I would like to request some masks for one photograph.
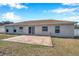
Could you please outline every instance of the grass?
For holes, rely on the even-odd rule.
[[[54,47],[49,47],[38,45],[34,45],[28,44],[18,43],[10,42],[0,41],[0,55],[6,55],[9,56],[7,55],[16,56],[71,56],[76,55],[74,56],[79,56],[79,40],[77,39],[61,38],[54,38],[53,36],[52,40],[54,45]]]
[[[16,36],[17,35],[12,35],[0,34],[0,39],[4,39]]]

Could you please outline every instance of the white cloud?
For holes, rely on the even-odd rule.
[[[58,9],[49,10],[49,12],[58,13],[58,14],[63,13],[68,13],[73,12],[78,9],[76,8],[56,8]]]
[[[62,19],[65,20],[75,21],[79,22],[79,16],[69,16],[71,17],[66,17]]]
[[[73,16],[71,17],[67,18],[74,21],[79,21],[79,16]]]
[[[79,3],[62,3],[62,5],[74,6],[79,6]]]
[[[12,12],[8,12],[4,14],[1,15],[3,16],[0,16],[0,17],[2,20],[3,21],[9,21],[18,22],[22,20],[22,18],[20,16],[16,15]]]
[[[6,5],[12,8],[22,9],[23,8],[27,9],[28,7],[23,5],[19,3],[0,3],[0,6],[6,6]]]

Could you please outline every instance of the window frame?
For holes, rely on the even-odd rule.
[[[60,33],[60,26],[55,26],[55,33]]]
[[[48,32],[48,26],[42,26],[42,31],[44,32]]]
[[[20,30],[23,30],[23,27],[19,27]]]

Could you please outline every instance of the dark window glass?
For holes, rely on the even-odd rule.
[[[16,32],[16,29],[14,29],[14,32]]]
[[[6,32],[9,32],[8,28],[7,30],[6,28]]]
[[[20,27],[18,28],[22,30],[23,28],[24,27]]]
[[[29,27],[29,33],[30,35],[32,31],[32,27]]]
[[[48,27],[47,26],[43,26],[42,29],[42,31],[48,31]]]
[[[60,26],[55,26],[55,33],[60,33]]]

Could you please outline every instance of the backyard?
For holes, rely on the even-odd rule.
[[[5,55],[3,56],[7,55],[8,57],[8,55],[13,56],[33,56],[31,55],[36,56],[69,56],[76,55],[77,56],[78,55],[79,57],[79,40],[78,39],[66,38],[60,38],[52,37],[52,41],[54,46],[52,47],[45,46],[39,45],[35,45],[22,43],[18,43],[5,41],[0,40],[0,55]],[[0,39],[2,39],[16,36],[17,35],[12,35],[0,34]]]

